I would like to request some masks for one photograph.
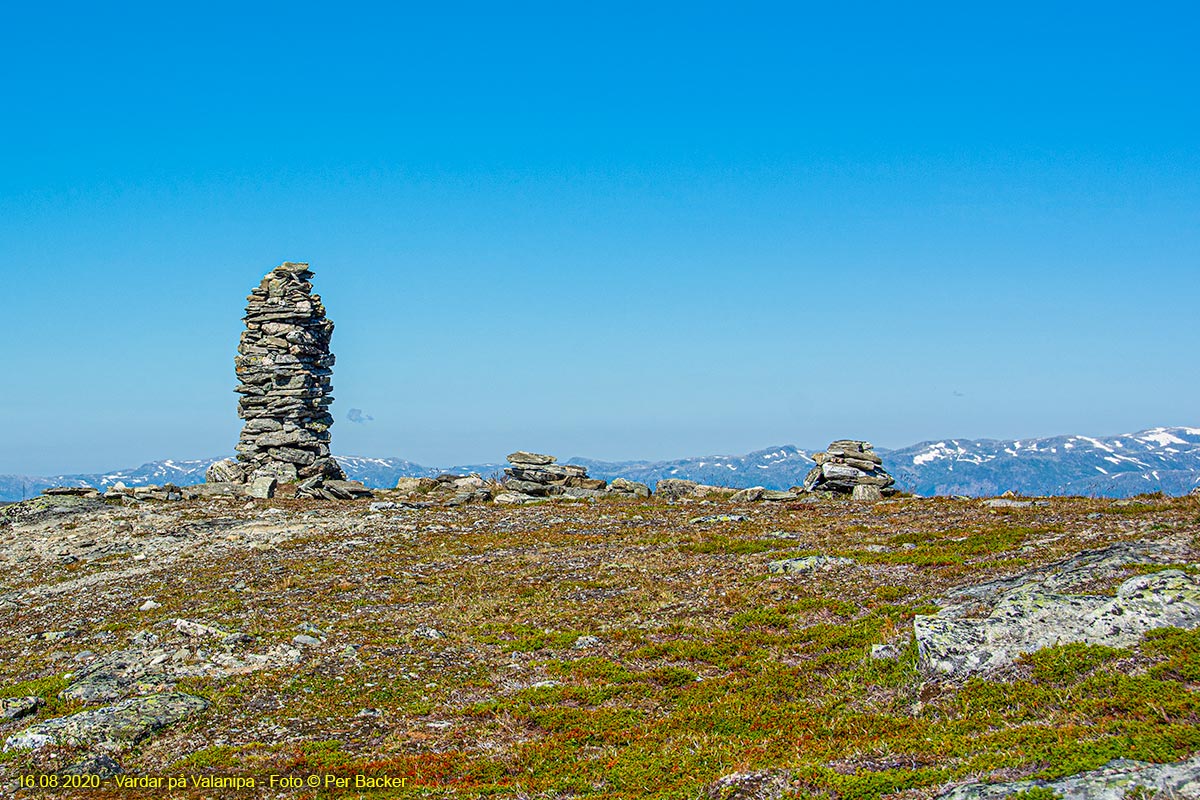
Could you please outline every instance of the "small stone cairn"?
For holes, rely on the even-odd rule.
[[[327,317],[320,296],[312,293],[311,272],[304,262],[285,262],[268,273],[249,296],[235,367],[240,384],[239,416],[245,421],[237,448],[237,461],[225,460],[213,464],[206,473],[206,482],[245,484],[251,497],[271,497],[277,483],[297,483],[297,496],[331,499],[349,499],[370,494],[361,484],[345,480],[345,474],[330,453],[330,378],[335,358],[328,348],[334,325]]]
[[[887,494],[894,494],[894,478],[884,470],[881,458],[873,452],[873,447],[869,442],[853,440],[838,440],[831,443],[827,450],[813,455],[816,466],[807,474],[802,488],[809,492],[831,492],[851,495],[857,500],[876,500]]]
[[[575,465],[559,465],[555,456],[518,451],[505,457],[511,466],[506,469],[502,485],[508,492],[515,492],[534,497],[543,497],[564,495],[579,498],[602,495],[607,487],[606,481],[587,477],[587,467]]]
[[[558,497],[581,499],[613,495],[649,497],[650,491],[647,485],[623,479],[616,479],[611,486],[601,479],[588,477],[586,467],[568,464],[559,465],[555,456],[519,451],[506,456],[511,467],[506,468],[502,484],[503,492],[495,497],[497,503],[524,503],[543,498]]]

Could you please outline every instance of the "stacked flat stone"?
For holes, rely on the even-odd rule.
[[[804,491],[834,492],[853,495],[859,487],[872,487],[882,494],[893,494],[894,478],[884,470],[881,458],[874,453],[872,445],[868,442],[853,440],[838,440],[831,443],[827,450],[813,455],[816,465],[806,476],[803,486]],[[858,491],[858,495],[875,493],[868,491]]]
[[[555,456],[519,451],[506,456],[511,467],[505,469],[505,477],[502,482],[504,490],[534,497],[560,496],[581,497],[596,496],[604,493],[606,486],[605,480],[588,478],[586,467],[575,465],[559,465]]]
[[[332,402],[330,378],[335,359],[329,348],[334,325],[327,317],[320,296],[312,293],[311,273],[306,262],[285,262],[268,273],[247,298],[245,324],[235,361],[239,382],[239,415],[245,422],[236,451],[244,482],[272,477],[282,484],[316,477],[332,480],[345,480],[345,474],[330,454],[330,429],[333,419],[327,408]],[[236,473],[226,479],[237,480]]]

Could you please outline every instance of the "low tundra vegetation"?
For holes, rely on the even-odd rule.
[[[1165,763],[1200,750],[1200,632],[1171,629],[1154,630],[1129,649],[1067,644],[1028,654],[1002,673],[951,683],[923,671],[911,632],[915,615],[936,613],[943,593],[1114,541],[1142,536],[1147,521],[1194,537],[1196,512],[1188,500],[1148,499],[1114,510],[1107,501],[1062,500],[1018,514],[999,514],[963,501],[903,499],[889,504],[754,505],[749,510],[718,502],[671,505],[629,501],[500,509],[484,506],[392,512],[370,518],[358,504],[287,501],[222,512],[210,535],[228,537],[237,520],[256,522],[271,504],[297,531],[265,548],[196,549],[214,512],[198,504],[183,509],[195,533],[190,554],[134,580],[120,575],[119,564],[40,565],[10,579],[22,587],[78,579],[78,572],[131,602],[105,606],[95,593],[63,594],[57,608],[11,614],[0,642],[0,696],[41,696],[40,719],[72,713],[83,706],[58,699],[79,652],[125,647],[134,633],[181,617],[251,634],[262,647],[287,644],[307,623],[325,632],[320,646],[305,647],[295,665],[212,679],[188,677],[175,688],[209,698],[213,706],[120,756],[126,771],[160,774],[360,774],[403,778],[404,787],[358,790],[354,797],[695,798],[721,774],[762,769],[789,770],[792,796],[822,798],[931,797],[955,781],[1066,776],[1122,757]],[[79,752],[7,755],[0,763],[3,774],[60,768]],[[806,573],[772,574],[768,563],[799,554],[849,558]],[[67,626],[84,632],[43,646],[29,635]],[[694,525],[694,517],[729,512],[747,519]],[[165,602],[154,614],[136,610],[145,595]],[[293,797],[346,797],[316,789]],[[4,736],[26,724],[9,722]]]

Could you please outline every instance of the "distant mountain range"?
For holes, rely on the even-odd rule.
[[[903,488],[925,495],[956,494],[979,496],[995,495],[1010,489],[1026,495],[1073,495],[1117,497],[1160,491],[1172,495],[1185,494],[1200,485],[1200,427],[1161,427],[1123,435],[1102,437],[1070,436],[1017,440],[945,440],[926,442],[881,454],[886,466]]]
[[[896,450],[876,449],[902,489],[924,495],[995,495],[1010,490],[1026,495],[1075,495],[1117,497],[1159,491],[1178,496],[1200,486],[1200,428],[1161,426],[1136,433],[1105,437],[1067,436],[1022,440],[950,439],[924,442]],[[710,456],[657,462],[643,461],[608,462],[576,457],[561,461],[587,466],[590,475],[610,480],[619,476],[653,485],[664,478],[684,478],[708,484],[735,487],[762,486],[781,490],[800,483],[813,464],[809,451],[785,444],[743,455]],[[171,482],[181,486],[203,482],[205,470],[215,459],[154,461],[136,468],[103,473],[44,476],[0,475],[0,500],[13,501],[35,495],[49,486],[70,485],[106,486],[121,481],[130,486]],[[372,487],[393,487],[399,477],[434,477],[444,472],[500,476],[505,465],[501,462],[429,468],[403,459],[337,456],[349,477]]]

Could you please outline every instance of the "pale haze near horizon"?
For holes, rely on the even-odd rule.
[[[778,10],[730,16],[704,6],[580,18],[550,7],[532,15],[411,15],[380,7],[351,18],[307,14],[182,18],[155,6],[64,20],[18,10],[2,60],[13,81],[0,182],[0,269],[6,297],[0,472],[36,475],[107,470],[160,459],[227,456],[239,429],[232,362],[247,292],[281,260],[309,261],[334,323],[334,453],[402,457],[431,466],[492,461],[517,448],[616,460],[736,453],[787,443],[814,448],[848,435],[893,448],[928,439],[1121,433],[1153,426],[1200,424],[1195,298],[1200,272],[1200,182],[1197,12],[1182,4],[1151,17],[1120,10],[1078,17],[1032,5],[994,16],[949,5],[924,17],[883,11],[867,26],[861,19]]]

